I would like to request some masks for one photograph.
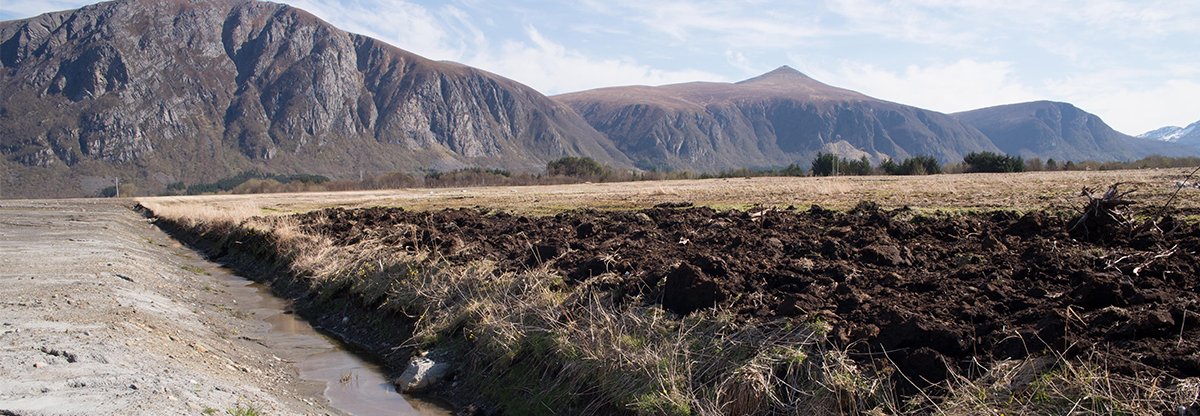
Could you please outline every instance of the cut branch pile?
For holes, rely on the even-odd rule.
[[[1096,189],[1084,187],[1080,195],[1089,199],[1080,216],[1072,222],[1070,233],[1076,238],[1093,241],[1119,230],[1131,230],[1132,220],[1122,209],[1136,202],[1124,198],[1137,190],[1122,191],[1118,189],[1121,183],[1115,183],[1109,187],[1107,191],[1098,196]]]

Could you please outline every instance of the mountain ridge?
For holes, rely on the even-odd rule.
[[[1150,131],[1137,136],[1139,138],[1169,142],[1195,146],[1200,146],[1200,121],[1198,121],[1185,126],[1187,127],[1168,126]]]
[[[1152,155],[1193,155],[1197,153],[1183,147],[1133,137],[1114,130],[1095,115],[1087,112],[1069,103],[1041,100],[989,107],[951,114],[977,128],[990,138],[1005,153],[1021,157],[1078,161],[1089,160],[1107,161],[1130,160]]]
[[[875,161],[921,155],[932,155],[945,161],[957,159],[972,151],[998,150],[978,131],[945,114],[873,98],[857,92],[827,85],[784,65],[765,74],[736,83],[696,82],[655,86],[610,87],[559,95],[551,97],[569,105],[612,141],[642,168],[715,170],[759,166],[779,166],[809,160],[818,152],[832,152],[855,158],[865,156]]]
[[[556,157],[586,155],[614,166],[630,166],[626,157],[570,109],[517,82],[461,64],[430,60],[368,37],[345,32],[300,9],[280,4],[243,0],[217,0],[205,2],[119,0],[0,24],[0,158],[10,172],[3,178],[6,195],[71,196],[96,192],[102,178],[121,176],[155,190],[179,180],[194,183],[251,169],[355,178],[361,172],[443,170],[473,166],[534,170]],[[38,191],[36,181],[64,184],[60,193]]]

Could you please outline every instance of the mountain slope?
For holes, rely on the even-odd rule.
[[[976,127],[985,134],[1005,153],[1027,157],[1076,161],[1089,160],[1106,161],[1135,159],[1154,154],[1169,156],[1194,155],[1194,151],[1185,147],[1132,137],[1115,131],[1096,116],[1067,103],[1044,101],[1037,101],[991,107],[952,114],[960,119]]]
[[[629,166],[629,161],[607,140],[570,109],[514,81],[459,64],[432,61],[373,39],[341,31],[301,10],[268,2],[225,0],[199,2],[122,0],[0,24],[0,159],[5,166],[3,196],[73,196],[91,194],[116,175],[150,192],[173,182],[204,182],[254,168],[284,173],[311,173],[337,177],[356,176],[361,172],[441,170],[475,165],[527,170],[542,168],[547,160],[567,155],[585,155],[615,166]]]
[[[817,151],[833,152],[852,157],[867,156],[874,159],[929,155],[945,160],[955,160],[972,151],[997,150],[980,131],[944,114],[875,99],[856,92],[823,84],[789,67],[784,66],[761,76],[736,83],[695,82],[654,87],[639,86],[604,88],[552,97],[571,106],[643,168],[710,170],[747,167],[779,166],[811,159]]]
[[[1142,134],[1136,137],[1145,139],[1156,140],[1193,146],[1200,146],[1200,120],[1185,127],[1168,126],[1148,132]]]
[[[1176,126],[1166,126],[1161,128],[1146,132],[1135,137],[1144,139],[1155,140],[1170,142],[1175,142],[1178,138],[1184,134],[1184,128]]]

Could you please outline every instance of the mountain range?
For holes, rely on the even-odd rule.
[[[865,156],[875,161],[919,155],[935,156],[943,160],[960,160],[965,154],[976,151],[998,151],[997,147],[982,133],[949,115],[872,98],[860,93],[823,84],[789,67],[785,66],[763,75],[736,83],[697,82],[653,87],[640,86],[605,88],[553,97],[569,105],[643,168],[714,170],[738,167],[777,166],[812,158],[818,152],[831,152],[855,158]]]
[[[1083,160],[1131,160],[1154,154],[1166,155],[1186,154],[1190,151],[1173,144],[1133,137],[1116,131],[1103,122],[1100,118],[1068,103],[1045,101],[1032,102],[998,106],[952,114],[957,118],[977,128],[986,135],[1005,153],[1021,157],[1078,161]]]
[[[548,161],[565,156],[586,156],[618,169],[680,169],[701,171],[807,163],[818,151],[879,160],[929,154],[949,163],[973,151],[993,151],[1067,160],[1119,160],[1155,153],[1177,155],[1200,153],[1184,144],[1134,138],[1113,131],[1097,117],[1065,103],[1038,102],[996,107],[951,115],[882,100],[821,83],[787,66],[738,83],[699,82],[659,86],[614,87],[548,97],[514,80],[456,63],[430,60],[374,39],[342,31],[302,10],[285,5],[249,0],[169,1],[119,0],[0,24],[0,197],[58,197],[94,195],[116,177],[146,193],[158,193],[171,184],[206,183],[244,171],[317,174],[337,178],[357,177],[365,173],[439,171],[470,167],[539,171]]]
[[[5,195],[68,196],[92,193],[115,175],[153,190],[178,181],[189,183],[210,181],[250,169],[344,177],[367,172],[442,170],[473,166],[531,170],[561,156],[585,155],[616,167],[630,166],[630,161],[572,110],[515,81],[459,64],[429,60],[379,41],[342,31],[297,8],[267,2],[227,0],[197,2],[122,0],[0,24],[0,150],[9,166],[3,182]]]
[[[1200,146],[1200,120],[1185,127],[1168,126],[1144,133],[1138,136],[1140,138],[1153,140],[1157,140],[1194,146]]]

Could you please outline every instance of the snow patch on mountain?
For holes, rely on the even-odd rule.
[[[1185,127],[1170,126],[1164,127],[1147,132],[1137,136],[1138,138],[1157,140],[1175,143],[1180,141],[1180,139],[1194,134],[1200,134],[1200,120]]]

